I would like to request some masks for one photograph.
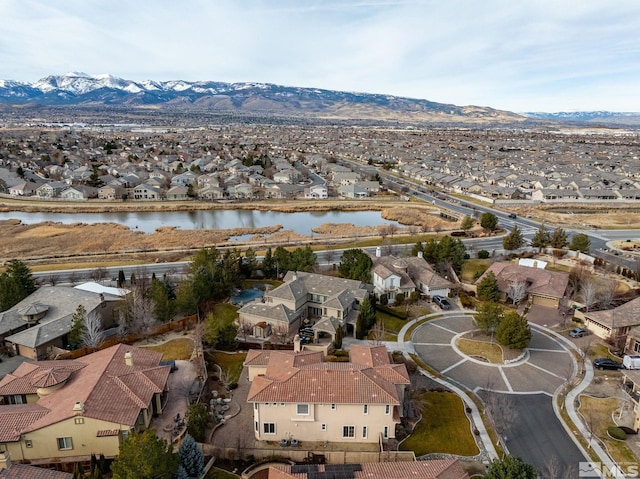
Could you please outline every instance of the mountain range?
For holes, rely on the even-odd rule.
[[[15,106],[40,106],[59,107],[63,106],[213,112],[241,114],[285,115],[334,120],[378,120],[412,123],[516,124],[521,125],[552,121],[620,125],[640,125],[640,114],[609,112],[571,112],[551,113],[533,112],[520,114],[482,106],[460,106],[398,96],[283,86],[257,82],[228,83],[212,81],[132,81],[109,75],[92,75],[74,72],[63,75],[51,75],[32,83],[0,79],[0,104]]]

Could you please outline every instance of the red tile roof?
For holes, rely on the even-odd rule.
[[[4,405],[0,407],[0,443],[20,441],[20,433],[29,427],[29,425],[45,416],[49,411],[45,408],[36,404],[21,404],[17,405]]]
[[[73,479],[73,474],[27,465],[12,463],[8,469],[0,470],[0,479]]]

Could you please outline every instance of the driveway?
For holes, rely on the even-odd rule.
[[[532,340],[523,357],[511,364],[500,365],[492,364],[464,355],[455,345],[456,339],[466,332],[475,329],[472,317],[462,315],[438,318],[422,324],[414,332],[411,339],[415,350],[424,362],[438,371],[449,380],[463,388],[477,393],[485,400],[491,395],[498,395],[513,407],[496,408],[500,411],[499,417],[494,418],[499,427],[504,424],[508,451],[534,466],[542,473],[542,477],[562,477],[557,475],[549,476],[549,470],[560,471],[577,471],[578,462],[586,460],[572,438],[566,432],[552,407],[552,396],[555,390],[573,375],[574,364],[573,357],[562,342],[532,326]],[[514,415],[509,412],[514,409],[518,412]],[[576,473],[565,477],[578,477]]]

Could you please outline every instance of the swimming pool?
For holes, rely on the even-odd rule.
[[[251,301],[264,295],[264,291],[258,289],[252,288],[254,289],[246,289],[241,291],[238,295],[231,297],[230,302],[235,304],[242,303],[246,303]]]

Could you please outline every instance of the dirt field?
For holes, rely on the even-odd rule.
[[[614,208],[595,205],[582,205],[554,206],[542,205],[513,208],[514,212],[523,217],[528,216],[551,225],[562,227],[620,229],[635,229],[640,228],[640,207],[622,207]]]

